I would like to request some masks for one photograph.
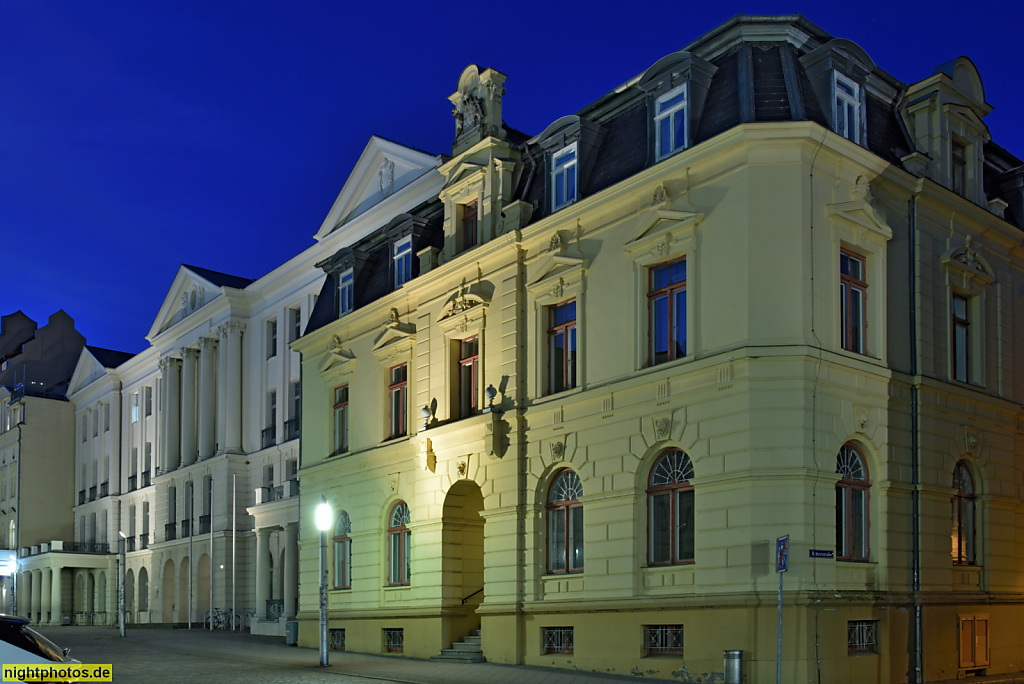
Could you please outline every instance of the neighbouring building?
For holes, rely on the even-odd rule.
[[[74,320],[64,311],[57,311],[41,328],[22,311],[0,317],[0,549],[4,550],[3,574],[0,578],[0,604],[5,612],[27,614],[32,606],[49,608],[51,600],[66,588],[60,581],[51,582],[53,576],[36,567],[33,558],[54,539],[70,538],[73,527],[71,515],[74,480],[74,406],[66,400],[66,393],[77,358],[86,340],[75,328]],[[16,557],[17,567],[11,562]]]
[[[68,389],[76,426],[67,474],[74,487],[73,529],[32,551],[32,565],[23,565],[23,575],[62,576],[61,604],[32,597],[27,611],[36,621],[57,624],[66,615],[74,624],[116,624],[118,539],[125,537],[125,607],[131,623],[203,623],[209,612],[236,613],[238,625],[260,634],[284,635],[287,620],[295,620],[298,594],[299,450],[301,393],[300,356],[288,347],[306,327],[325,277],[315,264],[377,229],[381,213],[400,213],[435,198],[443,182],[436,170],[439,158],[373,136],[357,162],[360,179],[372,177],[372,182],[344,187],[325,226],[346,219],[346,231],[319,230],[312,246],[255,281],[185,264],[179,269],[147,334],[148,348],[136,355],[90,347],[80,353]]]
[[[333,649],[450,658],[452,641],[480,642],[474,656],[494,661],[694,681],[722,671],[724,650],[740,650],[745,682],[775,681],[779,537],[789,536],[782,611],[782,681],[903,682],[1015,671],[1024,658],[1024,552],[1019,545],[1024,471],[1024,164],[990,139],[982,78],[966,56],[940,65],[925,79],[907,85],[882,69],[854,42],[833,37],[800,16],[734,18],[534,136],[503,123],[504,74],[470,65],[453,93],[456,137],[432,196],[416,202],[354,200],[372,207],[355,219],[334,210],[317,236],[338,246],[317,263],[326,276],[303,335],[291,343],[302,357],[299,644],[317,645],[320,536],[313,511],[323,498],[334,512],[326,538],[328,624]],[[373,188],[383,170],[358,165],[345,188]]]

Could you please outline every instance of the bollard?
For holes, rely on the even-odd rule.
[[[742,650],[724,650],[724,680],[725,684],[742,684]]]

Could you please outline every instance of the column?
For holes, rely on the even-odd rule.
[[[27,615],[37,624],[41,624],[41,593],[42,571],[37,569],[32,571],[31,594],[31,612]]]
[[[201,338],[200,343],[199,382],[199,409],[198,413],[199,431],[199,460],[205,460],[210,458],[214,455],[216,448],[216,432],[215,428],[216,420],[216,390],[215,357],[217,350],[217,341],[213,338]]]
[[[242,334],[244,330],[244,326],[238,323],[230,322],[227,327],[226,382],[225,395],[226,412],[225,419],[225,450],[232,453],[242,453],[242,433],[241,429],[242,405]]]
[[[181,414],[181,463],[183,467],[195,463],[197,453],[196,430],[196,410],[197,406],[196,397],[197,364],[198,350],[190,348],[181,348],[182,359]]]
[[[256,580],[256,605],[257,619],[263,619],[266,614],[269,587],[270,555],[269,540],[271,528],[258,528],[257,533],[257,557]]]
[[[283,594],[284,604],[284,613],[288,621],[296,617],[296,600],[298,588],[298,522],[290,522],[285,525],[285,558]]]
[[[18,582],[17,580],[16,597],[17,599],[14,613],[18,615],[28,615],[30,607],[30,599],[31,573],[27,571],[19,573]]]
[[[51,579],[51,570],[45,567],[41,572],[41,586],[40,590],[41,602],[40,624],[52,624],[51,603],[52,596]]]
[[[224,391],[226,384],[227,326],[220,326],[217,331],[218,335],[216,372],[216,436],[215,441],[217,445],[216,449],[218,453],[224,453],[226,441],[225,424],[226,415],[225,410]]]
[[[174,358],[168,357],[164,359],[166,363],[166,373],[164,377],[165,396],[164,409],[166,414],[165,423],[165,447],[163,457],[165,466],[162,472],[168,472],[179,467],[181,454],[180,445],[180,384],[181,380],[179,370],[181,366],[181,360]]]
[[[62,568],[57,566],[52,571],[51,591],[50,604],[51,616],[50,625],[60,625],[63,613],[62,608],[61,574]]]

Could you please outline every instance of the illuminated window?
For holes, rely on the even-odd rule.
[[[577,381],[576,363],[577,353],[576,300],[574,299],[548,308],[549,318],[548,341],[549,378],[548,383],[549,393],[556,393],[576,387]]]
[[[577,155],[577,144],[573,143],[552,156],[552,211],[556,210],[575,202],[577,195],[578,162]]]
[[[975,530],[976,506],[975,490],[971,474],[965,463],[961,461],[955,465],[953,475],[953,486],[955,493],[952,499],[952,557],[954,565],[974,565],[976,557]]]
[[[853,81],[838,73],[834,73],[834,128],[835,132],[851,141],[859,144],[861,140],[860,130],[861,90],[859,85]]]
[[[346,453],[349,449],[348,432],[349,390],[347,385],[335,388],[334,395],[334,454]]]
[[[397,289],[412,278],[412,263],[411,236],[402,239],[395,243],[393,250],[394,274],[394,288]]]
[[[477,402],[479,355],[479,336],[473,336],[458,342],[459,348],[459,417],[467,417],[473,415],[477,412]]]
[[[338,276],[338,317],[342,316],[352,311],[354,304],[353,270],[349,269]]]

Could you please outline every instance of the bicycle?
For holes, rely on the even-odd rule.
[[[213,609],[213,611],[206,611],[204,618],[203,625],[204,629],[211,629],[211,623],[213,629],[230,629],[232,624],[231,613],[220,609]],[[233,622],[236,630],[240,630],[242,622],[241,615],[235,613]]]

